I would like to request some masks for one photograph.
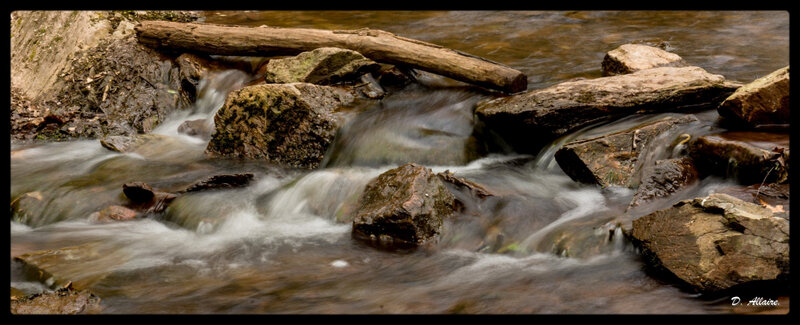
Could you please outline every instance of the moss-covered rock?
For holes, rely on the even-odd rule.
[[[296,56],[282,59],[272,59],[266,66],[265,80],[269,83],[281,83],[304,82],[316,84],[331,84],[346,81],[356,80],[363,74],[376,71],[381,68],[378,64],[355,51],[345,49],[329,47],[325,47],[302,53]]]
[[[215,115],[215,130],[206,149],[208,155],[257,159],[262,159],[279,164],[301,168],[315,168],[320,164],[341,123],[340,119],[332,113],[339,107],[353,101],[352,95],[336,88],[305,83],[291,83],[289,84],[266,84],[246,87],[232,92],[228,95],[226,102]]]

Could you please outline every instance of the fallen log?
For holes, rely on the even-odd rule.
[[[212,24],[184,23],[161,21],[142,21],[135,29],[139,42],[152,48],[177,50],[217,55],[266,56],[293,55],[323,47],[335,47],[353,50],[375,61],[410,67],[431,72],[457,80],[510,93],[527,90],[527,76],[519,71],[504,65],[479,57],[430,43],[398,36],[390,32],[365,28],[357,30],[327,30],[300,28],[258,27],[229,26]]]

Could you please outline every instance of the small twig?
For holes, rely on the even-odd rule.
[[[758,201],[758,197],[760,194],[760,190],[763,186],[770,173],[778,166],[776,165],[772,167],[765,176],[763,180],[756,193],[755,197]]]
[[[146,78],[144,76],[140,75],[138,76],[142,79],[152,87],[155,89],[157,89],[157,87]]]

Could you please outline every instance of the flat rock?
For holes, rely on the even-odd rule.
[[[127,256],[119,251],[111,252],[97,242],[90,243],[74,246],[30,252],[13,257],[13,261],[23,263],[23,268],[30,278],[37,280],[52,288],[61,287],[69,283],[77,290],[82,290],[103,279],[117,266],[121,265],[127,260]]]
[[[789,160],[790,156],[789,143],[789,135],[785,133],[751,132],[724,132],[699,137],[691,141],[688,148],[689,154],[695,161],[700,172],[704,175],[715,175],[734,178],[745,185],[776,182],[780,183],[789,181]]]
[[[633,188],[639,184],[635,176],[642,167],[642,155],[648,151],[648,147],[655,138],[668,132],[677,126],[698,121],[694,114],[678,118],[669,117],[633,128],[594,138],[573,141],[566,144],[556,152],[555,159],[564,172],[576,181],[592,184],[597,184],[603,187],[615,186]]]
[[[631,234],[634,245],[642,249],[642,253],[648,263],[655,268],[668,271],[697,291],[710,292],[722,290],[753,281],[788,280],[789,270],[789,221],[768,209],[755,204],[748,203],[725,194],[715,193],[706,197],[682,201],[667,209],[661,210],[634,220]]]
[[[719,114],[724,117],[752,127],[764,125],[790,124],[790,106],[789,102],[790,94],[789,67],[787,66],[741,87],[721,103],[718,108]]]
[[[378,64],[355,51],[331,47],[325,47],[301,53],[294,57],[270,60],[266,66],[265,79],[267,83],[286,83],[303,82],[317,84],[332,84],[344,81],[356,80],[365,73],[376,71],[381,68]]]
[[[383,173],[367,184],[359,200],[359,205],[353,223],[353,237],[383,246],[414,246],[434,238],[439,234],[444,219],[455,212],[455,198],[438,176],[429,169],[412,163],[401,166]]]
[[[292,83],[288,84],[267,84],[250,86],[231,92],[222,108],[215,115],[215,130],[205,152],[214,157],[221,156],[254,159],[262,159],[278,164],[301,168],[315,168],[320,164],[342,121],[333,114],[334,110],[352,101],[353,96],[336,88],[305,83]]]
[[[129,152],[133,152],[145,145],[149,143],[153,143],[161,141],[168,141],[169,139],[167,136],[155,134],[138,134],[134,135],[121,135],[107,136],[101,139],[100,142],[103,147],[112,151],[123,153]]]
[[[698,67],[659,67],[622,75],[565,82],[546,88],[529,91],[521,94],[478,102],[475,112],[479,120],[485,123],[485,129],[498,135],[517,152],[535,154],[547,143],[570,132],[600,121],[611,120],[636,113],[679,111],[692,108],[715,107],[739,86],[726,81],[723,76],[709,73]]]
[[[789,218],[790,206],[790,184],[784,184],[771,183],[767,184],[755,184],[747,186],[741,185],[736,185],[719,188],[714,191],[717,193],[722,193],[727,194],[747,202],[761,205],[777,213],[781,213],[785,212],[786,217]]]
[[[659,160],[652,166],[644,167],[642,174],[642,180],[635,193],[629,207],[635,207],[646,203],[652,200],[666,197],[679,191],[696,182],[700,179],[699,174],[691,158],[686,157],[680,158]]]
[[[687,65],[679,55],[671,53],[656,47],[640,44],[624,44],[606,54],[602,62],[602,67],[604,75],[609,75],[626,74],[642,70],[660,67],[681,67]]]

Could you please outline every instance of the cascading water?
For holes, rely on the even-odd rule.
[[[84,281],[103,301],[106,313],[661,313],[702,313],[727,312],[718,304],[708,304],[670,284],[661,283],[642,270],[642,262],[613,221],[635,218],[642,210],[626,209],[634,191],[577,183],[565,175],[552,156],[567,141],[602,135],[675,114],[642,115],[594,125],[556,140],[535,156],[486,152],[473,133],[475,104],[488,96],[468,89],[414,85],[395,92],[349,117],[319,170],[296,170],[255,162],[208,159],[203,153],[208,139],[177,132],[184,121],[203,119],[210,123],[230,91],[244,86],[252,76],[237,70],[227,70],[201,80],[198,99],[191,108],[174,114],[152,132],[165,138],[128,154],[105,150],[96,139],[46,144],[11,144],[11,200],[25,197],[11,221],[11,255],[68,247],[89,247],[98,254],[59,267],[76,281]],[[740,13],[722,13],[739,32],[710,39],[695,30],[718,30],[724,21],[706,27],[702,21],[677,15],[670,18],[692,21],[694,28],[677,27],[654,12],[650,23],[646,14],[589,14],[500,12],[424,12],[393,17],[388,13],[364,13],[361,23],[460,49],[521,68],[530,77],[532,89],[575,77],[596,77],[603,54],[619,43],[666,36],[684,58],[713,72],[740,79],[748,71],[770,72],[774,67],[747,60],[755,55],[704,43],[769,33],[778,41],[788,41],[788,32],[757,13],[743,20]],[[412,161],[477,182],[498,195],[479,202],[466,202],[464,210],[446,221],[440,239],[433,246],[407,253],[381,251],[351,239],[349,219],[366,184],[384,171]],[[128,222],[93,223],[88,215],[109,205],[125,203],[120,188],[129,181],[143,181],[159,189],[174,190],[212,174],[252,172],[256,179],[246,187],[184,194],[176,199],[164,213]],[[715,111],[697,113],[700,123],[681,128],[656,140],[653,151],[644,156],[643,165],[674,156],[672,144],[678,134],[702,135],[717,129]],[[291,26],[352,28],[353,21],[337,13],[322,22],[312,13],[293,13],[303,19],[283,21]],[[30,279],[15,261],[11,264],[11,285],[30,294],[48,289],[46,285]],[[710,177],[688,191],[657,204],[667,206],[679,199],[700,196],[730,183]],[[209,16],[211,21],[272,23],[287,13],[258,17]],[[728,53],[739,66],[736,70],[707,58],[709,50]],[[751,47],[773,57],[779,45]],[[647,24],[648,32],[621,27]],[[777,57],[776,68],[789,58]]]

